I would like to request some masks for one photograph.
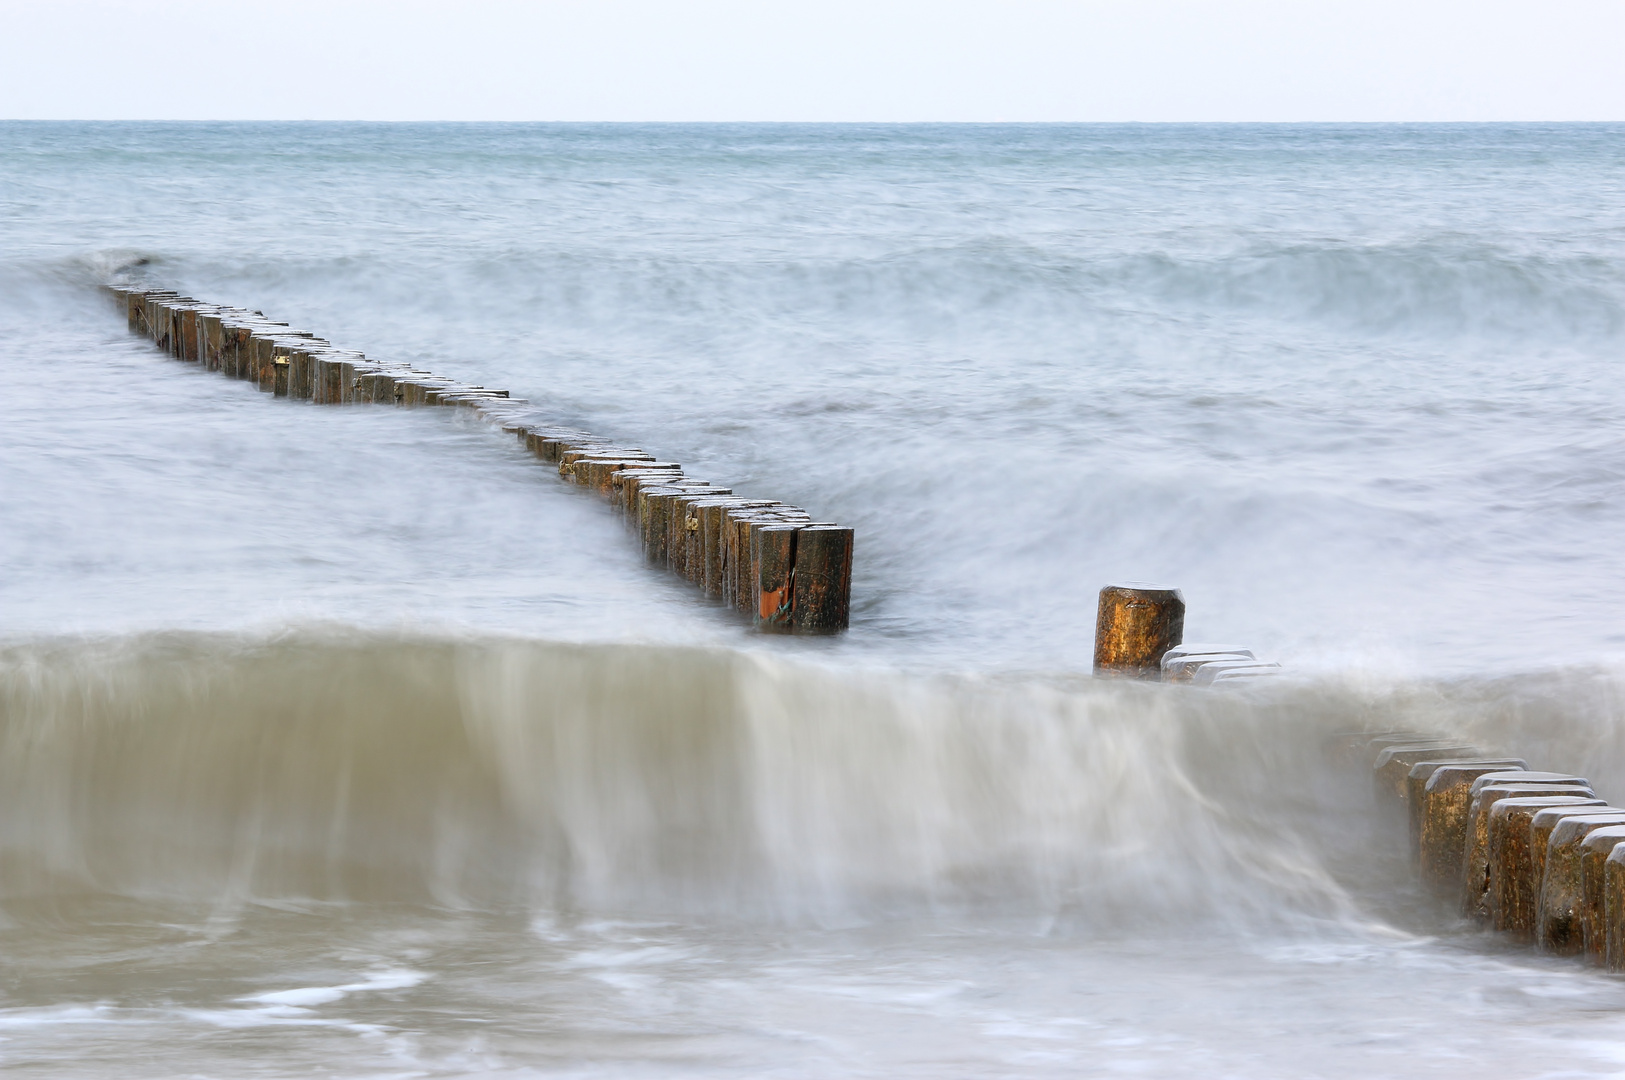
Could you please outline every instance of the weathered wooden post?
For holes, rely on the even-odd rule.
[[[395,404],[395,379],[399,372],[382,369],[377,371],[366,373],[360,376],[361,386],[359,393],[360,399],[368,403]]]
[[[1439,767],[1429,778],[1422,792],[1419,827],[1419,855],[1423,881],[1441,895],[1459,891],[1462,887],[1467,836],[1471,826],[1473,787],[1478,781],[1511,780],[1522,777],[1529,783],[1550,783],[1567,778],[1566,774],[1530,772],[1516,765],[1505,766],[1473,763],[1455,763]]]
[[[1490,924],[1495,930],[1510,933],[1520,941],[1532,941],[1540,881],[1535,876],[1537,864],[1532,848],[1534,816],[1541,811],[1583,812],[1607,805],[1600,798],[1564,797],[1503,799],[1493,807],[1489,822],[1488,880],[1486,902]],[[1538,865],[1544,865],[1544,851]]]
[[[723,514],[728,508],[745,505],[748,500],[731,495],[712,495],[693,501],[688,508],[688,516],[695,524],[688,534],[689,544],[686,560],[689,579],[709,596],[719,596],[721,555],[718,545]]]
[[[172,305],[178,298],[171,294],[167,296],[149,296],[149,333],[155,345],[164,352],[172,354]]]
[[[1583,841],[1597,829],[1625,825],[1625,810],[1598,810],[1592,813],[1562,817],[1551,830],[1547,845],[1536,924],[1536,944],[1538,948],[1559,955],[1574,955],[1583,951],[1584,941],[1580,919],[1583,891],[1581,880],[1581,858]],[[1545,812],[1536,817],[1537,828]]]
[[[803,526],[796,535],[793,589],[792,618],[795,632],[809,634],[830,634],[848,629],[850,613],[850,587],[854,540],[854,529],[822,523]]]
[[[1465,760],[1483,756],[1483,750],[1472,745],[1427,743],[1423,744],[1398,744],[1387,747],[1378,753],[1372,768],[1375,788],[1382,797],[1392,797],[1402,801],[1406,794],[1406,780],[1412,767],[1424,760]]]
[[[1579,783],[1530,784],[1500,783],[1481,786],[1473,796],[1470,824],[1464,845],[1465,853],[1462,886],[1462,915],[1482,920],[1490,918],[1489,898],[1490,876],[1490,819],[1495,806],[1501,801],[1509,799],[1568,799],[1595,800],[1595,793],[1583,781]],[[1570,805],[1564,802],[1548,803],[1543,805]],[[1601,805],[1600,799],[1586,805]]]
[[[758,630],[769,632],[789,632],[792,628],[792,585],[796,543],[800,525],[786,523],[765,525],[752,531],[752,561],[755,571],[753,623]]]
[[[1481,771],[1526,769],[1526,761],[1513,758],[1459,760],[1446,756],[1438,760],[1424,760],[1413,765],[1406,778],[1404,799],[1406,806],[1413,861],[1425,865],[1422,855],[1422,835],[1424,828],[1428,786],[1436,774],[1447,768],[1455,768],[1470,772],[1477,769]],[[1459,872],[1452,880],[1459,878]]]
[[[622,469],[611,477],[612,486],[619,492],[616,502],[630,528],[636,529],[638,512],[637,493],[644,486],[667,483],[682,478],[681,467],[673,463],[656,462]]]
[[[336,350],[340,358],[340,403],[355,404],[364,400],[361,395],[361,377],[374,370],[376,366],[369,363],[362,353]]]
[[[1581,896],[1579,917],[1584,955],[1599,966],[1605,963],[1607,934],[1604,897],[1605,865],[1615,851],[1625,845],[1625,826],[1605,826],[1591,831],[1581,843]]]
[[[1615,846],[1604,861],[1603,872],[1601,916],[1603,925],[1602,934],[1604,945],[1604,966],[1611,973],[1625,972],[1625,846]]]
[[[810,515],[793,507],[783,507],[764,514],[745,518],[745,532],[743,553],[746,564],[744,585],[743,610],[756,622],[761,608],[761,590],[760,531],[771,527],[790,526],[798,528],[810,522]],[[791,560],[786,569],[788,573],[793,573],[793,553],[787,556]],[[784,599],[787,605],[792,599],[787,595]]]
[[[693,506],[701,500],[733,495],[730,489],[708,484],[696,484],[683,487],[681,492],[671,500],[667,529],[666,563],[674,573],[693,581],[690,555],[694,555],[693,562],[698,562],[698,544],[699,522],[693,515]]]
[[[1106,585],[1100,592],[1095,641],[1094,671],[1098,675],[1116,675],[1147,679],[1159,678],[1162,655],[1182,642],[1185,606],[1178,589],[1142,583]]]
[[[730,547],[734,531],[732,514],[763,510],[778,504],[763,500],[753,500],[726,497],[707,501],[701,512],[702,545],[704,564],[703,585],[707,594],[732,605],[734,600],[728,580],[734,569]]]
[[[646,560],[657,565],[663,565],[667,559],[669,533],[667,525],[671,513],[673,500],[686,490],[675,485],[641,486],[638,493],[639,518],[642,526],[642,544]]]
[[[778,504],[760,507],[729,507],[723,511],[723,577],[722,596],[725,603],[746,614],[750,613],[755,599],[750,577],[752,571],[750,537],[751,523],[781,519],[775,512],[779,508]]]
[[[343,399],[344,373],[344,358],[324,349],[315,355],[312,364],[312,401],[317,404],[340,404]]]
[[[199,359],[197,335],[197,319],[200,305],[194,303],[186,305],[180,309],[179,316],[177,351],[178,358],[187,361],[195,361]]]
[[[225,313],[220,308],[199,314],[198,319],[199,361],[206,370],[215,371],[219,370],[219,355],[222,319]]]

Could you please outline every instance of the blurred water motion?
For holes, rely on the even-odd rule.
[[[1433,730],[1591,778],[1604,798],[1625,798],[1620,669],[1625,454],[1617,360],[1625,332],[1619,127],[937,128],[0,124],[0,954],[0,1063],[54,1075],[429,1075],[1078,1075],[1080,1070],[1270,1077],[1439,1074],[1609,1074],[1625,1046],[1625,991],[1584,969],[1493,952],[1418,894],[1400,834],[1370,812],[1370,780],[1324,759],[1327,735],[1368,724]],[[302,407],[156,355],[92,289],[118,268],[215,300],[253,307],[357,349],[527,395],[557,418],[645,447],[745,494],[770,493],[859,528],[853,629],[838,641],[764,640],[642,562],[618,523],[489,429],[448,411]],[[1168,580],[1185,590],[1189,640],[1235,641],[1286,664],[1287,680],[1235,693],[1088,680],[1095,590],[1116,578]]]

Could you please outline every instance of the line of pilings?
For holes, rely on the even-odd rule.
[[[201,302],[168,290],[109,285],[133,332],[144,334],[169,355],[253,384],[270,395],[332,405],[454,406],[473,409],[512,434],[565,480],[597,493],[619,511],[651,563],[668,568],[714,598],[744,614],[763,632],[831,634],[848,628],[854,535],[852,528],[813,519],[806,511],[777,501],[738,497],[732,489],[685,476],[679,463],[661,460],[644,450],[572,428],[535,419],[536,409],[502,391],[463,383],[398,364],[372,360],[254,311]]]
[[[1378,800],[1395,826],[1403,819],[1412,863],[1426,890],[1476,924],[1542,953],[1581,958],[1614,972],[1625,971],[1625,809],[1611,807],[1596,795],[1588,779],[1571,773],[1530,770],[1526,761],[1424,731],[1390,731],[1337,735],[1331,749],[1344,759],[1370,764]]]

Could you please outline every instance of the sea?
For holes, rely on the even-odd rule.
[[[1625,125],[608,125],[0,123],[0,1068],[13,1077],[740,1077],[1577,1078],[1625,1074],[1625,980],[1487,935],[1417,885],[1402,828],[1375,800],[1368,760],[1330,752],[1340,731],[1422,728],[1589,778],[1604,799],[1625,796]],[[644,559],[620,519],[470,410],[312,406],[171,359],[134,334],[99,286],[131,280],[260,311],[345,347],[523,396],[538,415],[646,449],[702,478],[855,528],[851,628],[835,638],[768,637]],[[1234,691],[1091,677],[1097,594],[1124,579],[1181,588],[1188,640],[1238,644],[1282,665],[1282,675]]]

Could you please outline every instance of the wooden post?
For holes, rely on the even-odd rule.
[[[732,598],[727,587],[727,578],[732,570],[729,547],[732,528],[730,514],[737,511],[761,510],[776,504],[763,500],[750,500],[733,497],[725,497],[706,501],[701,510],[701,546],[704,569],[700,583],[709,596],[731,603]]]
[[[1531,849],[1533,819],[1538,811],[1559,809],[1580,812],[1606,805],[1601,799],[1574,796],[1503,799],[1494,806],[1489,821],[1488,871],[1486,904],[1491,925],[1495,930],[1510,933],[1522,943],[1532,942],[1536,902],[1540,883],[1535,876],[1536,859]]]
[[[205,370],[218,370],[218,337],[221,314],[220,310],[212,308],[198,313],[197,320],[197,347],[198,361]]]
[[[1625,845],[1625,826],[1604,826],[1589,833],[1581,845],[1581,883],[1580,922],[1584,954],[1595,964],[1601,965],[1605,962],[1607,933],[1604,900],[1605,864],[1614,851]]]
[[[1465,849],[1472,819],[1472,804],[1475,783],[1519,782],[1531,785],[1571,782],[1573,778],[1565,774],[1527,771],[1520,766],[1471,763],[1452,763],[1435,770],[1423,789],[1419,814],[1419,859],[1424,883],[1441,896],[1456,893],[1463,887]]]
[[[733,495],[731,490],[714,485],[697,483],[687,487],[671,501],[670,515],[668,519],[667,564],[673,572],[692,582],[696,580],[695,572],[704,573],[701,565],[700,522],[694,511],[698,503],[704,500]]]
[[[306,400],[312,397],[314,389],[314,381],[313,374],[315,358],[318,350],[312,347],[294,350],[290,355],[289,397]]]
[[[151,300],[152,317],[150,323],[152,337],[156,346],[167,353],[173,355],[173,305],[178,302],[178,297],[170,296]]]
[[[259,324],[246,320],[233,326],[232,335],[222,356],[222,373],[240,380],[250,378],[252,374],[253,338],[255,328]]]
[[[1611,973],[1625,972],[1625,848],[1615,846],[1604,862],[1602,890],[1603,894],[1602,912],[1604,948],[1604,967]]]
[[[1580,865],[1583,841],[1596,829],[1625,825],[1625,810],[1599,810],[1593,813],[1565,816],[1554,825],[1548,838],[1545,871],[1543,875],[1536,922],[1536,946],[1543,951],[1559,955],[1576,955],[1584,949],[1580,913],[1583,894]]]
[[[668,535],[667,523],[671,513],[673,500],[685,490],[675,486],[651,486],[639,488],[638,497],[643,551],[647,561],[657,565],[664,565],[667,559]]]
[[[814,524],[802,527],[796,535],[793,586],[793,624],[796,632],[806,634],[832,634],[848,629],[850,613],[850,584],[855,530],[835,525]]]
[[[253,380],[261,391],[270,392],[274,389],[275,367],[275,337],[255,335],[252,345]]]
[[[1584,782],[1576,784],[1534,784],[1496,783],[1479,787],[1473,798],[1470,812],[1471,818],[1464,844],[1465,855],[1461,898],[1463,915],[1471,919],[1486,920],[1490,914],[1489,904],[1490,846],[1489,825],[1495,805],[1505,799],[1577,797],[1583,799],[1595,799],[1595,793]]]
[[[1423,760],[1413,765],[1406,776],[1404,799],[1408,820],[1408,831],[1413,862],[1421,864],[1421,843],[1424,826],[1428,786],[1435,775],[1446,768],[1460,768],[1467,772],[1501,770],[1526,769],[1527,764],[1523,759],[1509,758],[1482,758],[1470,760],[1456,760],[1447,755],[1438,760]]]
[[[324,351],[314,357],[312,365],[312,401],[317,404],[339,404],[343,399],[343,357]]]
[[[612,475],[611,484],[617,495],[614,501],[631,527],[637,524],[637,493],[642,486],[668,483],[682,477],[680,466],[674,463],[653,462],[641,464],[623,469]]]
[[[1405,793],[1405,780],[1412,766],[1423,760],[1465,760],[1484,755],[1480,748],[1467,745],[1430,743],[1432,744],[1399,744],[1385,748],[1378,754],[1373,765],[1373,775],[1377,790],[1383,796],[1403,800]]]
[[[1178,589],[1140,583],[1106,585],[1100,592],[1095,641],[1094,671],[1098,675],[1121,675],[1144,679],[1158,679],[1162,655],[1182,641],[1185,607],[1183,599]]]
[[[385,404],[395,404],[395,376],[399,373],[385,369],[361,375],[362,388],[360,392],[362,400],[372,403]]]
[[[180,310],[178,353],[180,359],[188,361],[198,361],[200,356],[198,345],[198,317],[200,304],[188,304]]]
[[[792,591],[796,541],[801,526],[787,523],[766,525],[752,531],[752,561],[754,568],[754,603],[753,624],[757,629],[766,632],[788,632],[792,630],[793,595]]]
[[[759,556],[759,533],[769,527],[791,526],[798,528],[810,523],[810,515],[794,507],[782,506],[770,510],[759,516],[750,516],[745,519],[745,533],[742,554],[745,562],[742,604],[743,610],[755,620],[758,616],[761,604],[760,597],[761,567]],[[793,555],[790,568],[793,574]]]
[[[685,577],[702,590],[706,589],[707,559],[705,519],[708,513],[720,513],[723,506],[744,501],[732,495],[708,495],[690,501],[685,508],[684,553],[683,560]]]
[[[363,354],[356,352],[340,352],[340,402],[346,404],[354,404],[361,401],[361,377],[373,370],[375,366],[367,362]]]
[[[774,503],[723,508],[722,512],[720,565],[721,581],[721,598],[725,604],[748,614],[752,598],[748,577],[750,566],[749,524],[752,519],[763,519],[772,516],[771,511],[780,505]]]

